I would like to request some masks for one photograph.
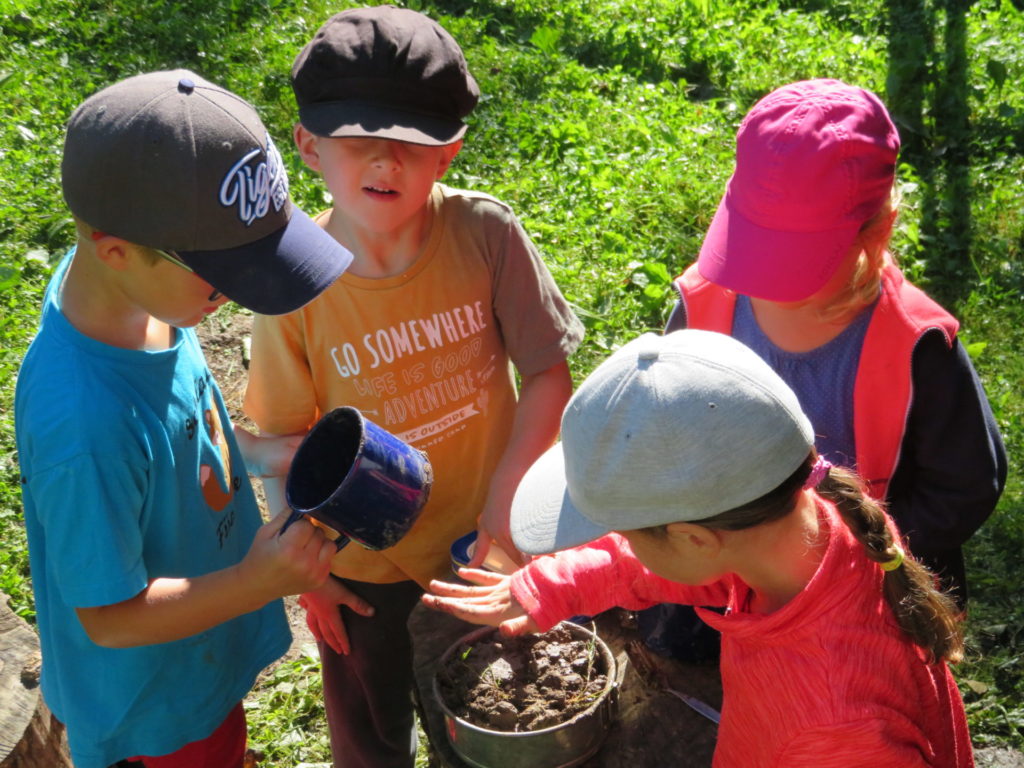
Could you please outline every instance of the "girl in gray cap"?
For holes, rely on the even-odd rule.
[[[947,664],[962,657],[962,638],[955,603],[934,588],[934,576],[907,553],[893,521],[863,490],[859,478],[820,459],[813,448],[814,433],[793,392],[753,351],[726,335],[686,329],[664,336],[644,335],[619,350],[584,381],[563,413],[561,441],[533,465],[520,484],[513,503],[511,525],[516,547],[528,554],[560,553],[535,560],[510,576],[468,569],[459,572],[476,587],[435,582],[423,602],[469,621],[498,625],[506,635],[548,629],[562,619],[620,606],[635,610],[663,602],[725,608],[724,614],[698,607],[698,615],[722,634],[723,707],[714,762],[715,768],[775,766],[829,768],[888,765],[964,768],[974,765],[963,705]]]

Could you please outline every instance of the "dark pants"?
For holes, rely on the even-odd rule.
[[[687,662],[710,662],[718,660],[720,652],[720,633],[702,621],[691,606],[678,604],[663,603],[638,612],[638,630],[647,647],[661,655]]]
[[[423,591],[417,583],[410,581],[387,584],[375,584],[341,579],[342,583],[368,601],[376,609],[373,617],[362,617],[343,605],[341,611],[351,648],[349,656],[339,655],[322,642],[318,644],[321,656],[325,705],[335,768],[413,768],[416,749],[416,728],[412,694],[414,687],[411,642],[406,624]]]

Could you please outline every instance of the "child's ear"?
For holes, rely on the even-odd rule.
[[[296,123],[293,130],[293,138],[301,158],[306,165],[312,170],[319,173],[321,170],[317,148],[317,137],[313,134],[300,123]]]
[[[463,145],[462,138],[457,141],[442,147],[444,151],[439,162],[436,176],[436,180],[440,180],[448,170],[451,164]]]
[[[722,538],[718,531],[696,524],[681,522],[677,522],[666,525],[668,535],[674,547],[688,556],[709,559],[716,557],[722,548],[723,543]]]
[[[107,266],[118,271],[124,270],[128,265],[134,246],[127,241],[111,235],[103,234],[94,241],[96,257]]]

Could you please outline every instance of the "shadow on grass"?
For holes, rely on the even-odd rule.
[[[972,205],[985,203],[976,198],[976,183],[971,173],[1008,155],[1024,155],[1024,117],[1011,109],[997,117],[987,116],[974,123],[971,118],[972,89],[1004,86],[997,76],[1003,65],[991,59],[987,62],[991,83],[970,82],[967,17],[973,3],[962,0],[888,0],[889,58],[886,100],[904,142],[900,160],[912,167],[923,188],[920,232],[931,288],[945,305],[954,306],[977,287],[977,263],[984,245],[975,240]]]
[[[889,70],[887,82],[887,101],[903,140],[902,161],[913,167],[923,186],[922,211],[920,228],[922,241],[927,243],[928,274],[947,303],[955,302],[971,290],[974,281],[964,279],[971,270],[972,227],[971,222],[971,139],[969,118],[966,31],[966,15],[969,3],[952,1],[945,3],[945,13],[936,13],[935,4],[922,0],[889,0]]]

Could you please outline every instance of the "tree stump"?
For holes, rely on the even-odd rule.
[[[41,661],[38,638],[33,630],[9,609],[7,596],[0,593],[0,768],[71,768],[72,764],[68,752],[64,728],[44,704],[39,685]]]

